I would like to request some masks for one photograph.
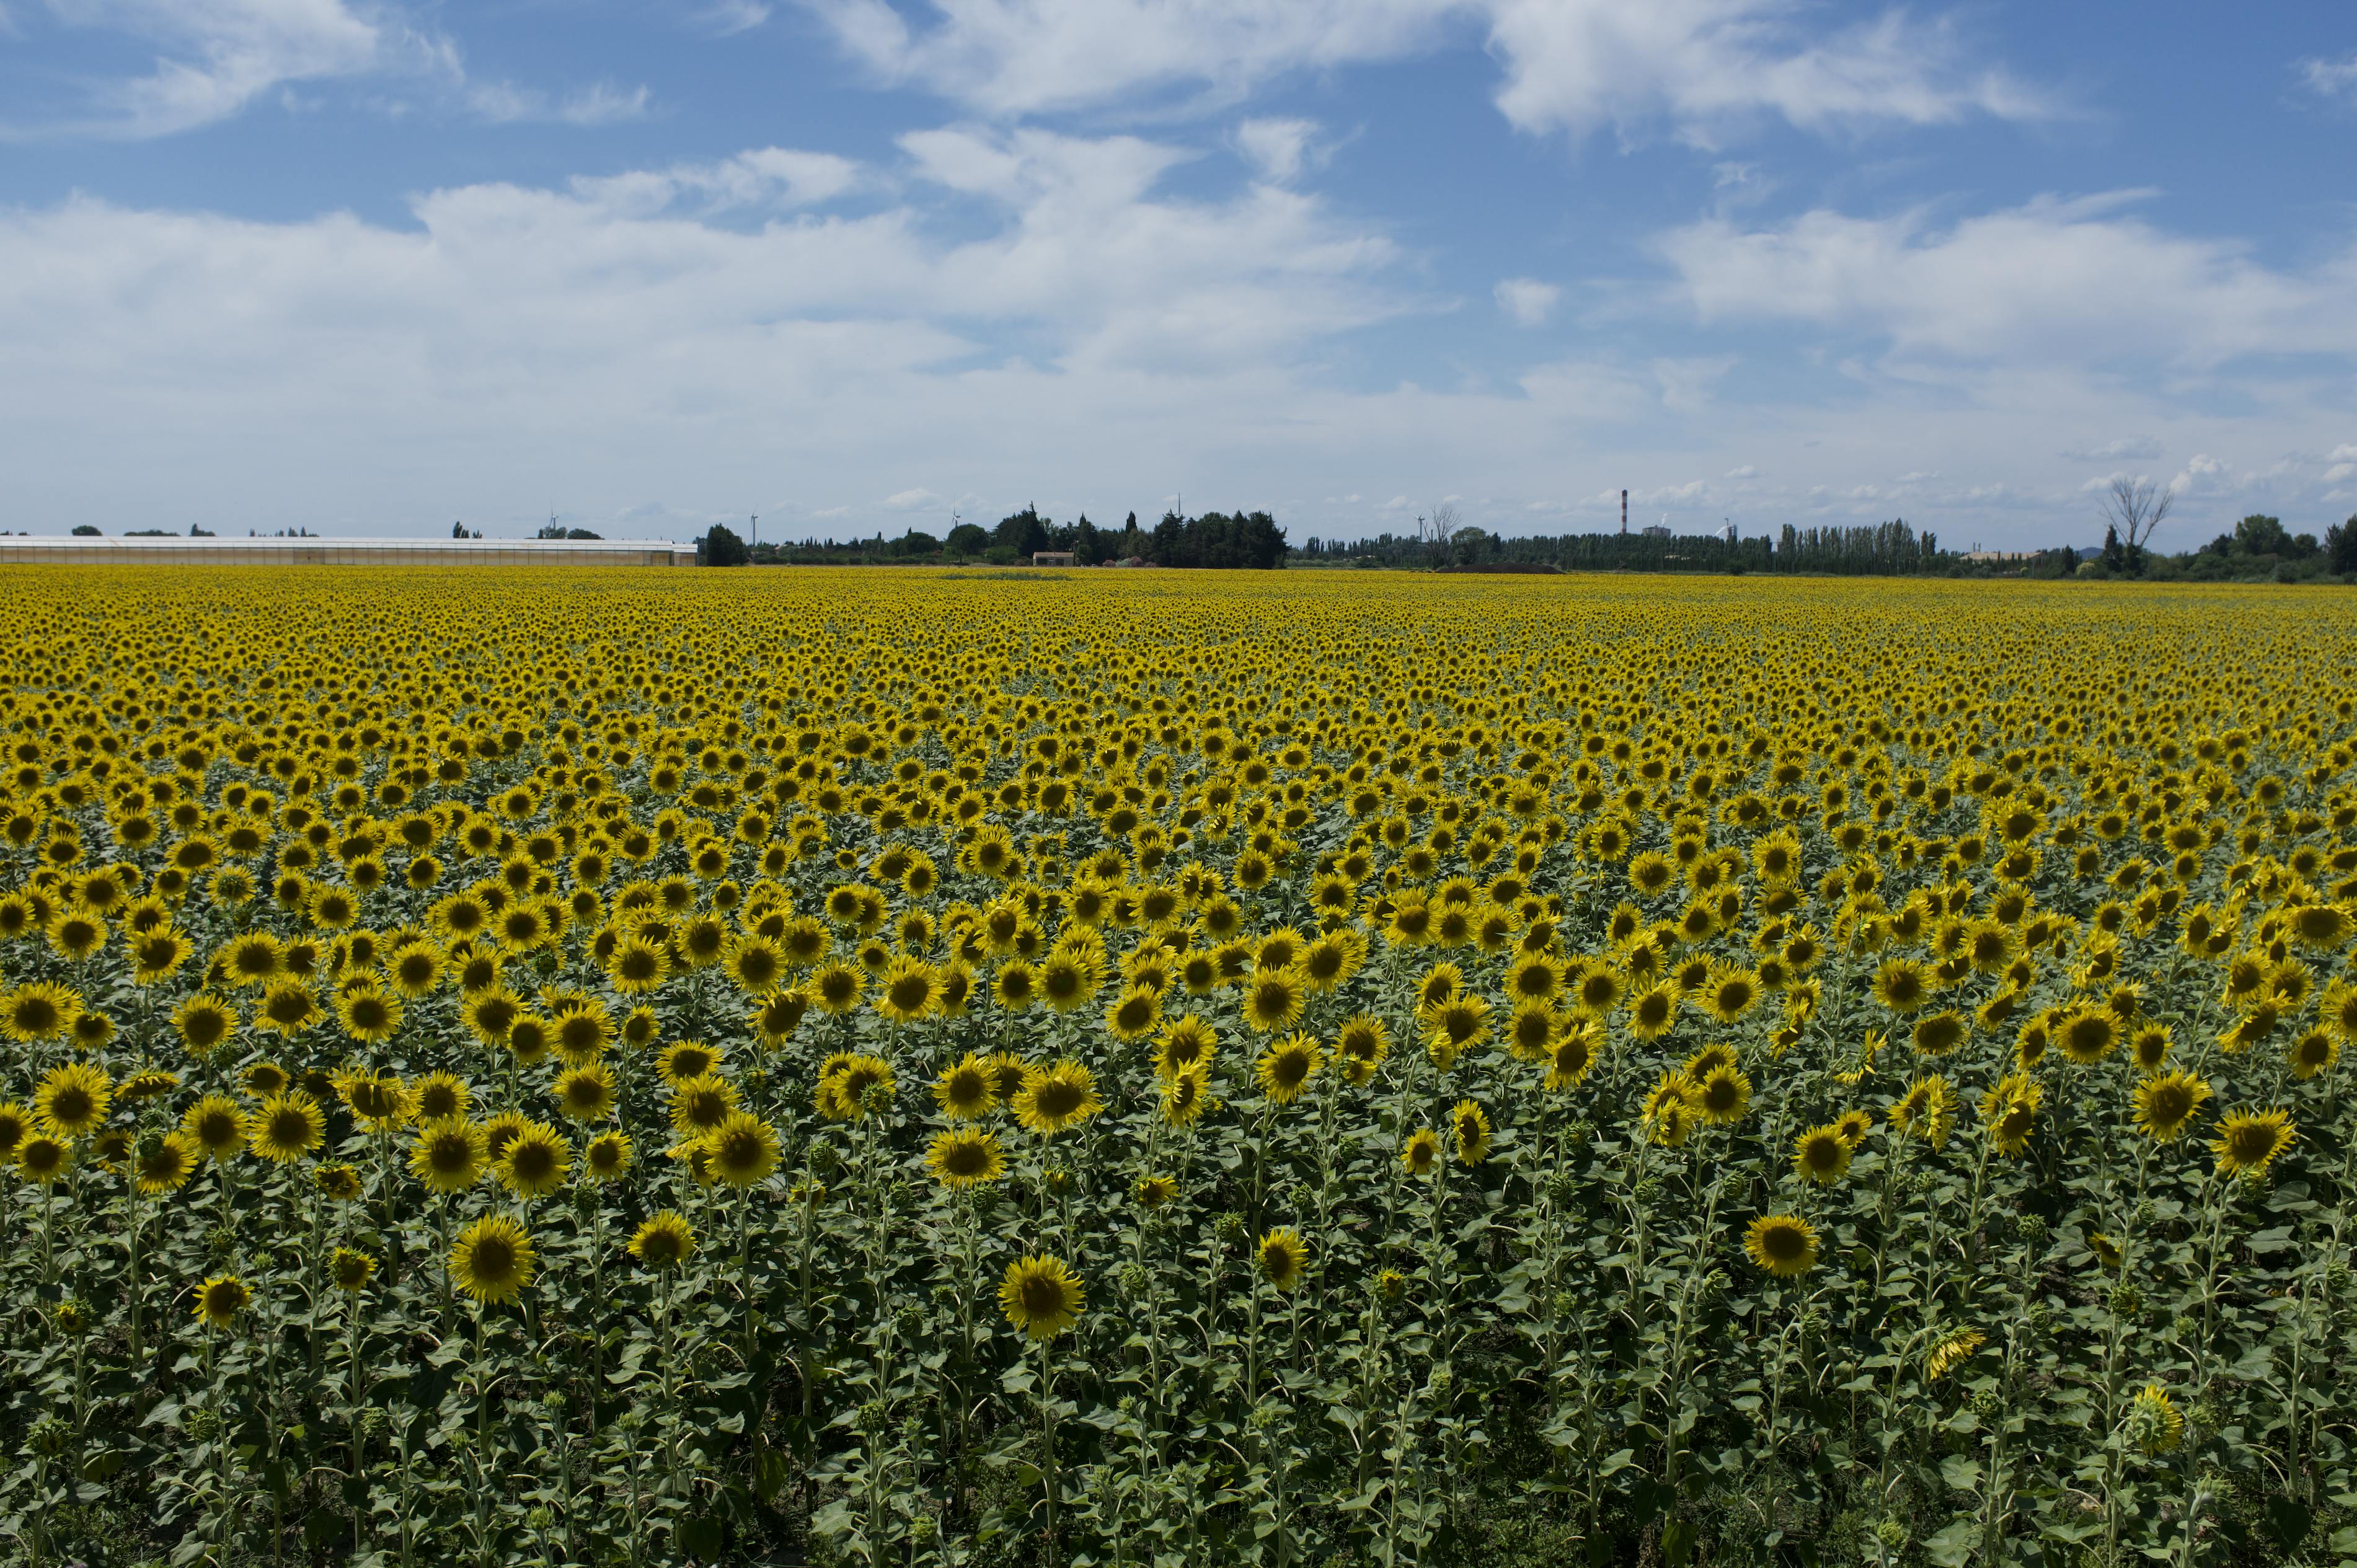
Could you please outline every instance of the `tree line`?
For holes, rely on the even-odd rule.
[[[1100,526],[1085,515],[1060,524],[1028,506],[987,529],[976,523],[958,522],[942,538],[914,528],[888,541],[880,532],[870,539],[749,544],[726,525],[715,525],[698,543],[699,564],[1028,564],[1039,553],[1071,553],[1077,566],[1127,564],[1202,569],[1271,569],[1283,565],[1289,550],[1285,532],[1265,510],[1206,513],[1190,518],[1168,511],[1150,528],[1142,528],[1134,510],[1119,527]]]

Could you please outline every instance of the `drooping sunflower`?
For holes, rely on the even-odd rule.
[[[2187,1131],[2212,1093],[2208,1081],[2192,1073],[2179,1069],[2144,1078],[2134,1090],[2135,1122],[2141,1131],[2157,1142],[2172,1142]]]
[[[193,1288],[193,1314],[210,1327],[225,1330],[232,1326],[252,1300],[252,1290],[239,1276],[225,1274],[209,1278]]]
[[[2168,1392],[2158,1383],[2148,1383],[2132,1398],[2125,1423],[2126,1436],[2141,1453],[2156,1455],[2173,1451],[2182,1441],[2184,1422]]]
[[[408,1157],[408,1166],[414,1177],[434,1194],[449,1195],[467,1190],[479,1179],[486,1161],[486,1141],[482,1128],[462,1117],[452,1116],[423,1123]]]
[[[927,1169],[946,1187],[962,1189],[1001,1179],[1006,1168],[1004,1155],[994,1133],[971,1129],[956,1129],[939,1133],[931,1140],[926,1157]]]
[[[532,1281],[537,1262],[536,1251],[525,1229],[511,1216],[497,1214],[478,1218],[464,1228],[452,1247],[447,1263],[454,1288],[486,1305],[498,1305],[514,1300]]]
[[[59,1136],[76,1139],[92,1131],[103,1122],[113,1102],[113,1085],[107,1074],[86,1062],[70,1062],[50,1069],[36,1090],[32,1107],[42,1126]]]
[[[666,1208],[649,1216],[637,1229],[626,1247],[630,1253],[649,1268],[660,1272],[679,1268],[694,1254],[698,1240],[692,1224],[675,1209]]]
[[[1031,1255],[1010,1262],[998,1292],[1001,1307],[1009,1322],[1034,1340],[1049,1341],[1071,1327],[1086,1306],[1083,1283],[1061,1259],[1047,1255]]]
[[[2261,1111],[2229,1112],[2221,1125],[2219,1136],[2210,1145],[2215,1157],[2220,1175],[2258,1176],[2297,1140],[2297,1128],[2287,1112],[2278,1108]]]
[[[1290,1104],[1303,1093],[1322,1063],[1322,1051],[1313,1036],[1297,1031],[1271,1045],[1255,1064],[1254,1074],[1265,1096],[1272,1104]]]
[[[326,1133],[326,1116],[316,1099],[307,1092],[298,1090],[269,1097],[261,1106],[251,1122],[251,1147],[255,1155],[276,1164],[289,1164],[320,1146]]]
[[[1255,1263],[1261,1274],[1277,1290],[1286,1293],[1297,1287],[1306,1274],[1308,1259],[1308,1248],[1297,1231],[1289,1227],[1271,1230],[1261,1238],[1255,1248]]]
[[[1803,1132],[1794,1139],[1793,1169],[1797,1176],[1821,1186],[1830,1186],[1847,1173],[1854,1151],[1838,1125],[1827,1123]]]
[[[1755,1218],[1746,1230],[1745,1251],[1755,1266],[1779,1278],[1795,1278],[1807,1273],[1815,1263],[1817,1256],[1816,1232],[1809,1221],[1793,1215],[1765,1215]]]
[[[1941,1338],[1927,1354],[1925,1361],[1925,1381],[1934,1383],[1968,1360],[1985,1341],[1985,1336],[1977,1330],[1966,1328],[1953,1331]]]

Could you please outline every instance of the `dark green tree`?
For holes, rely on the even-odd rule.
[[[725,524],[714,524],[698,545],[699,564],[709,566],[740,566],[748,564],[749,557],[744,540]]]

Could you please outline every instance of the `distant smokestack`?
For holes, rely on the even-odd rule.
[[[1628,490],[1624,488],[1620,493],[1620,534],[1625,536],[1628,529]]]

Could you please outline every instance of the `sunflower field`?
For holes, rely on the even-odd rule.
[[[0,1551],[25,1563],[642,1564],[2334,1563],[2357,1557],[2357,1132],[2341,1056],[2357,1039],[2357,618],[2325,592],[2065,585],[1143,573],[1039,581],[888,572],[265,574],[65,568],[6,575],[0,797]]]

